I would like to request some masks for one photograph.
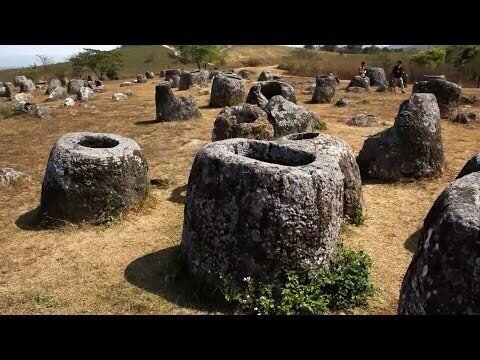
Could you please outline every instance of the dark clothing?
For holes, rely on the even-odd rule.
[[[403,67],[400,65],[395,65],[392,72],[395,78],[401,78],[403,73]]]

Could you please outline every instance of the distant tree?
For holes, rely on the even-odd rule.
[[[458,55],[454,61],[454,66],[458,68],[460,68],[472,61],[475,58],[480,55],[480,46],[470,46],[472,47],[467,47]]]
[[[117,75],[122,65],[121,55],[118,50],[106,51],[85,48],[83,52],[78,53],[69,59],[72,64],[74,74],[82,75],[84,71],[89,70],[94,72],[100,80],[104,80],[104,76],[108,73],[115,73]]]
[[[377,54],[382,52],[382,50],[381,48],[374,45],[373,45],[362,48],[362,53],[365,54]]]
[[[37,76],[37,67],[36,63],[31,65],[20,69],[20,75],[24,75],[25,76],[29,79],[36,80]]]
[[[44,68],[48,65],[50,65],[54,63],[53,58],[49,57],[45,55],[37,54],[36,56],[39,62]]]
[[[475,80],[475,85],[477,88],[479,84],[480,72],[480,46],[470,46],[463,48],[456,56],[453,62],[453,66],[459,71],[459,80],[465,76],[468,78]]]
[[[321,50],[331,52],[336,52],[338,49],[338,45],[324,45],[320,47]]]
[[[442,48],[432,48],[415,54],[410,57],[410,63],[429,66],[435,68],[445,63],[446,54],[446,50]]]
[[[357,54],[362,53],[363,47],[363,45],[347,45],[345,46],[340,48],[339,51],[345,53],[353,54]]]
[[[202,65],[208,63],[215,62],[221,59],[222,55],[221,50],[219,46],[207,45],[184,45],[180,46],[175,47],[178,51],[181,63],[185,64],[194,62],[200,70]]]
[[[304,45],[303,47],[306,49],[314,50],[316,49],[316,45]]]

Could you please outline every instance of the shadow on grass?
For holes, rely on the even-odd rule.
[[[407,250],[413,253],[415,253],[417,249],[419,240],[421,233],[422,229],[420,228],[409,236],[407,240],[405,241],[404,246]]]
[[[45,225],[42,221],[40,214],[40,208],[38,207],[31,210],[19,216],[15,222],[15,225],[19,228],[23,230],[34,231],[40,231],[46,229]]]
[[[170,197],[167,199],[170,201],[181,205],[185,205],[186,201],[186,195],[182,194],[187,191],[187,184],[178,187],[172,190]]]
[[[374,185],[387,184],[391,184],[400,183],[394,181],[381,179],[371,178],[362,178],[361,181],[362,181],[362,185]]]
[[[159,121],[155,119],[156,120],[146,120],[138,121],[134,123],[135,125],[144,126],[155,124],[158,124],[159,122]]]
[[[180,250],[180,246],[175,246],[145,255],[135,260],[128,265],[124,272],[124,277],[130,284],[149,292],[162,297],[167,300],[180,306],[196,310],[209,312],[216,311],[229,312],[229,307],[225,302],[201,300],[206,298],[200,294],[206,291],[201,285],[190,278],[187,273],[185,263],[182,259]],[[217,295],[222,294],[217,290]]]
[[[22,230],[33,231],[51,230],[60,228],[67,225],[74,225],[66,221],[59,219],[50,218],[45,216],[42,216],[40,210],[40,206],[19,216],[15,222],[15,225]]]

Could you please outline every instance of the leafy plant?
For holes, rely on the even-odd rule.
[[[373,287],[370,281],[370,270],[372,265],[372,261],[368,254],[362,251],[353,251],[340,246],[328,271],[322,274],[320,280],[322,291],[325,295],[327,299],[329,309],[334,310],[341,310],[366,304],[369,296],[373,295]]]
[[[103,221],[103,225],[108,228],[110,228],[118,225],[122,222],[121,221],[119,218],[111,216],[109,216]]]
[[[283,315],[306,314],[320,314],[349,309],[353,307],[365,305],[368,299],[373,293],[373,287],[370,281],[371,258],[365,252],[349,250],[340,245],[328,269],[319,271],[311,271],[305,275],[289,270],[285,274],[285,281],[268,284],[257,282],[249,277],[244,278],[245,286],[241,289],[231,285],[230,279],[225,279],[222,291],[227,301],[236,304],[241,311],[266,315],[279,314]]]
[[[32,65],[25,67],[24,67],[19,70],[19,75],[23,75],[27,77],[29,79],[36,80],[37,74],[37,66],[36,64],[32,64]]]
[[[34,293],[33,300],[37,305],[42,306],[49,308],[52,308],[57,306],[57,304],[52,297],[48,294],[40,292]]]
[[[5,107],[0,107],[0,118],[5,119],[12,117],[16,114],[15,108],[12,106],[3,106]]]
[[[356,226],[358,226],[363,225],[366,219],[366,217],[363,213],[361,209],[357,209],[354,216],[353,217],[348,219],[348,221]]]
[[[327,130],[327,127],[325,122],[321,121],[316,121],[313,126],[313,128],[314,130],[323,131]]]

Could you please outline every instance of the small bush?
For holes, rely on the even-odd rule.
[[[118,69],[111,68],[106,71],[106,76],[111,80],[118,80],[119,78],[119,73]]]
[[[286,271],[286,278],[283,283],[271,284],[258,283],[248,277],[244,279],[245,285],[243,291],[229,287],[228,280],[222,290],[228,302],[237,304],[239,310],[249,313],[272,315],[317,314],[322,314],[349,309],[358,306],[365,305],[373,292],[373,287],[370,281],[371,258],[365,252],[346,249],[340,245],[337,252],[328,269],[319,272],[313,271],[307,274],[301,274],[291,271]]]
[[[33,300],[36,305],[42,306],[48,308],[53,308],[57,306],[57,304],[52,297],[48,294],[40,292],[38,292],[33,295]]]
[[[121,219],[116,217],[110,216],[108,216],[104,221],[103,219],[102,224],[107,228],[109,228],[117,226],[121,224]]]
[[[328,271],[323,274],[321,280],[322,286],[322,290],[326,295],[329,309],[334,310],[341,310],[359,306],[366,305],[369,296],[373,295],[373,287],[370,281],[370,270],[372,265],[372,261],[368,254],[362,251],[356,251],[345,249],[342,245],[339,249]]]
[[[6,106],[4,107],[0,107],[0,119],[6,119],[12,117],[16,114],[16,111],[14,107],[10,106]]]
[[[248,67],[260,66],[262,64],[262,60],[258,58],[250,58],[245,61],[242,61],[242,66],[250,66]]]
[[[363,225],[366,219],[366,217],[363,213],[362,210],[358,209],[355,214],[356,215],[351,218],[348,218],[348,221],[352,224],[356,226],[358,226]]]
[[[313,125],[313,129],[319,131],[323,131],[327,130],[327,127],[325,122],[321,121],[316,121]]]

